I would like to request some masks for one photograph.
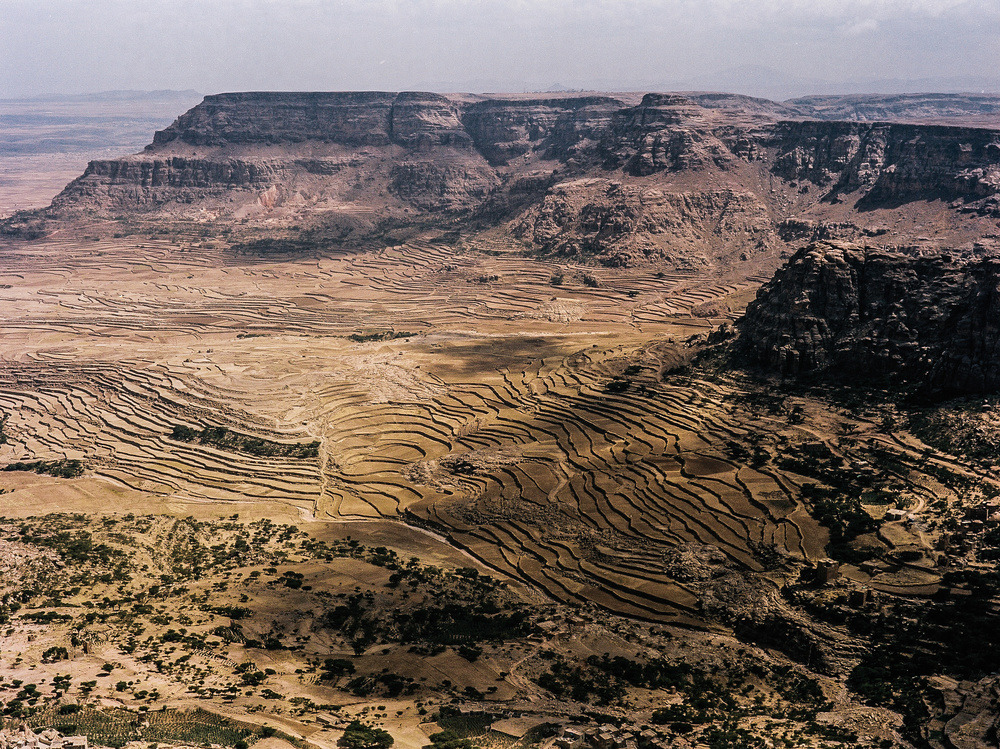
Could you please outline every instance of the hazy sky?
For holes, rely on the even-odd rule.
[[[634,89],[724,83],[731,88],[769,85],[761,66],[793,80],[789,87],[866,79],[965,79],[952,84],[966,89],[971,78],[1000,79],[1000,0],[121,0],[0,0],[0,98],[124,89],[194,89],[203,93],[238,90],[422,89],[491,91],[544,89],[556,84],[574,88]]]

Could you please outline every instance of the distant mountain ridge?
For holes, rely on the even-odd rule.
[[[75,216],[228,222],[265,221],[269,227],[320,228],[338,237],[359,239],[385,229],[446,222],[471,232],[500,234],[540,253],[619,265],[653,261],[684,267],[726,266],[734,261],[760,263],[769,270],[794,243],[824,236],[851,239],[885,233],[891,219],[893,242],[923,241],[926,208],[899,211],[900,206],[931,206],[941,240],[953,245],[972,242],[1000,212],[1000,129],[968,125],[967,119],[993,119],[1000,97],[939,95],[815,97],[783,103],[712,92],[629,94],[583,92],[526,95],[446,95],[424,92],[244,92],[210,95],[158,133],[140,155],[94,162],[56,198],[47,213],[12,218],[6,231],[48,220],[71,220]]]
[[[168,124],[182,108],[192,106],[201,97],[194,91],[114,91],[95,94],[56,96],[41,96],[29,99],[0,101],[0,158],[28,156],[36,154],[75,153],[94,154],[103,151],[113,154],[134,151],[148,142],[150,131]]]
[[[0,104],[34,102],[111,102],[165,100],[187,100],[201,95],[193,89],[181,90],[164,89],[162,90],[112,90],[100,92],[77,94],[44,94],[35,96],[0,99]]]

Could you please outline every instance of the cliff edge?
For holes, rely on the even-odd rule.
[[[940,394],[995,392],[1000,388],[1000,257],[962,257],[945,253],[920,256],[841,243],[820,242],[801,249],[763,286],[740,322],[736,350],[746,363],[785,377],[883,385],[903,384]]]

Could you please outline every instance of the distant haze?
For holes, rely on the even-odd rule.
[[[239,90],[348,90],[524,91],[558,89],[625,90],[715,89],[778,98],[815,93],[933,91],[1000,91],[1000,2],[993,0],[144,0],[0,0],[0,99],[120,89],[194,89],[206,93]]]

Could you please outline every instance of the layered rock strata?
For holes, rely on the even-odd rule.
[[[810,236],[876,236],[883,212],[920,201],[945,204],[942,232],[956,244],[976,239],[978,228],[955,241],[955,228],[970,220],[1000,219],[1000,130],[983,128],[808,119],[810,108],[721,94],[465,96],[426,93],[346,92],[342,93],[240,93],[212,95],[160,132],[142,154],[94,162],[54,200],[46,218],[143,216],[213,222],[263,217],[271,225],[300,226],[349,217],[353,226],[374,228],[383,219],[403,225],[440,211],[478,219],[477,227],[500,227],[541,252],[591,257],[611,266],[657,259],[681,266],[705,266],[758,257],[771,258],[771,269],[788,244],[806,236],[793,227],[813,226]],[[906,239],[916,239],[924,222],[913,218],[896,229]]]

